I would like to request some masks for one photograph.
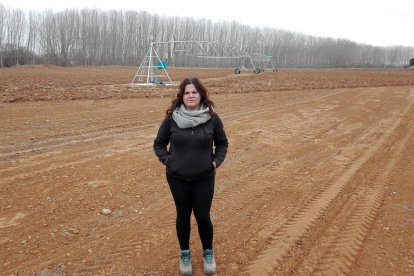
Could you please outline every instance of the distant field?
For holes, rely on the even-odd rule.
[[[0,102],[35,101],[92,99],[157,97],[176,93],[176,87],[140,88],[132,88],[128,86],[137,71],[137,67],[70,67],[66,68],[54,66],[41,66],[37,67],[4,68],[0,70],[0,87],[1,95]],[[277,72],[266,71],[257,75],[247,71],[239,75],[234,75],[234,69],[171,69],[167,70],[175,83],[187,76],[197,76],[205,81],[211,92],[216,94],[235,93],[269,92],[291,90],[368,87],[414,85],[414,74],[412,70],[396,69],[377,69],[367,70],[361,69],[311,70],[281,70]]]

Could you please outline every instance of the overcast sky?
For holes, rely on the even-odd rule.
[[[348,39],[356,42],[379,46],[392,46],[397,45],[414,46],[414,0],[264,0],[208,0],[204,1],[178,0],[88,0],[0,0],[1,4],[8,8],[20,8],[26,10],[36,10],[41,11],[49,9],[59,11],[69,8],[81,9],[86,7],[107,10],[111,9],[145,11],[161,15],[200,18],[206,18],[216,22],[222,20],[230,21],[234,20],[242,24],[253,26],[274,28],[298,32],[316,36]]]

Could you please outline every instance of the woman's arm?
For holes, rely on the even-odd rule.
[[[167,149],[167,145],[169,144],[170,138],[170,118],[165,118],[161,125],[159,129],[156,137],[154,141],[153,148],[156,155],[161,162],[162,162],[165,166],[168,161],[169,157],[169,153]]]
[[[221,165],[225,158],[227,153],[228,144],[228,140],[225,133],[223,124],[219,116],[217,114],[214,118],[214,133],[213,138],[215,147],[214,156],[214,162],[217,164],[214,166],[218,167]]]

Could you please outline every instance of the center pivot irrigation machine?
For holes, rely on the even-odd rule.
[[[249,70],[245,67],[251,65],[254,73],[258,74],[261,72],[265,71],[265,68],[276,72],[277,70],[273,64],[272,57],[257,53],[250,54],[240,49],[240,50],[225,44],[216,42],[200,41],[174,41],[158,42],[150,41],[150,47],[136,73],[130,85],[133,86],[152,86],[160,84],[163,85],[173,85],[170,77],[167,72],[167,62],[161,60],[156,50],[157,47],[163,46],[167,46],[169,53],[176,52],[180,52],[200,58],[221,59],[240,59],[241,61],[240,65],[235,70],[235,74],[240,74],[242,70]]]

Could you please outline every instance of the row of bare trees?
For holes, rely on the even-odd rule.
[[[69,9],[59,12],[46,11],[42,12],[30,11],[26,13],[19,9],[9,9],[0,4],[0,67],[8,66],[43,63],[56,64],[64,66],[73,65],[139,65],[148,50],[151,37],[156,41],[187,40],[213,41],[227,44],[250,53],[260,53],[272,56],[276,67],[308,67],[321,68],[344,67],[399,67],[407,64],[409,59],[414,56],[414,47],[379,47],[357,43],[347,40],[316,37],[277,29],[252,27],[233,22],[224,21],[215,23],[206,19],[200,19],[158,16],[141,11],[103,11],[95,9]],[[210,60],[178,55],[166,57],[176,66],[234,66],[239,61],[230,59]]]

